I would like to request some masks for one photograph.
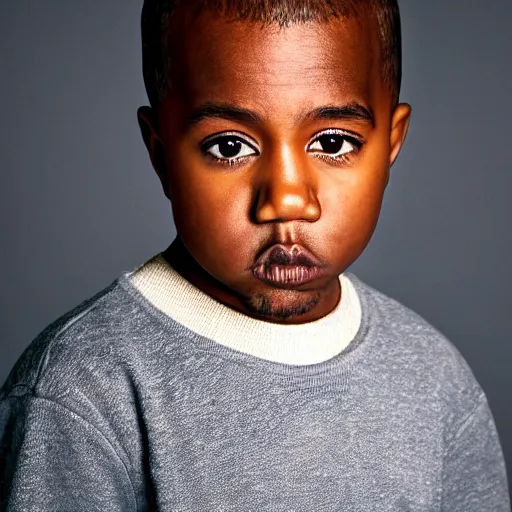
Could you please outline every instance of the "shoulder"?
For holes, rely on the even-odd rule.
[[[368,326],[368,333],[371,337],[374,350],[372,358],[389,379],[395,381],[403,391],[412,395],[435,401],[451,410],[456,409],[463,414],[470,414],[486,397],[467,362],[459,350],[450,340],[415,311],[367,284],[353,274],[347,274],[357,291]]]
[[[144,316],[144,310],[131,296],[127,294],[116,279],[109,285],[60,317],[45,328],[30,344],[18,360],[1,390],[3,397],[16,390],[16,394],[24,393],[51,399],[69,395],[79,389],[89,388],[91,393],[96,386],[110,385],[115,381],[114,374],[123,372],[122,363],[127,361],[127,351],[131,350],[135,327]]]
[[[39,443],[44,438],[36,433],[42,429],[46,431],[54,444],[63,438],[68,444],[73,441],[77,450],[83,448],[99,456],[106,453],[113,465],[115,456],[122,462],[121,471],[139,471],[138,461],[142,460],[139,421],[141,402],[134,367],[143,363],[137,344],[141,347],[139,331],[152,332],[145,328],[145,322],[151,323],[141,306],[120,284],[118,278],[108,286],[66,313],[46,327],[32,342],[18,360],[0,391],[0,443],[14,443],[17,435],[26,436],[35,432]]]

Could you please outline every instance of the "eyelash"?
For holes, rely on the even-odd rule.
[[[201,150],[206,158],[212,159],[216,163],[221,165],[234,166],[241,165],[251,157],[260,155],[259,151],[247,140],[248,136],[242,135],[238,132],[222,132],[209,136],[201,145]],[[323,136],[332,134],[342,136],[346,142],[354,146],[353,150],[339,156],[334,157],[318,151],[309,152],[316,158],[322,159],[332,165],[336,165],[341,166],[350,163],[352,157],[358,154],[361,150],[365,142],[361,136],[350,131],[337,129],[327,129],[316,134],[306,143],[306,148]],[[224,158],[218,158],[207,151],[217,144],[223,139],[230,136],[238,139],[244,144],[250,147],[256,154],[239,157],[235,157],[230,159]]]
[[[316,134],[310,139],[306,145],[306,148],[321,137],[325,135],[339,135],[347,142],[353,146],[353,150],[336,157],[330,156],[329,154],[321,152],[310,152],[315,158],[319,158],[327,162],[332,165],[344,166],[350,163],[353,157],[360,153],[365,141],[361,136],[350,131],[338,129],[327,129]]]
[[[201,143],[201,150],[206,157],[221,165],[235,166],[241,164],[248,159],[254,156],[259,156],[260,154],[253,143],[251,143],[247,140],[248,136],[239,132],[219,132],[221,133],[214,134],[210,136]],[[222,139],[230,136],[239,139],[244,144],[250,147],[256,154],[230,159],[220,158],[216,157],[207,151],[220,142]]]

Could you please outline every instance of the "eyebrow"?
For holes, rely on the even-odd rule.
[[[246,124],[260,124],[264,121],[259,114],[251,110],[237,107],[229,104],[206,102],[186,117],[185,122],[185,127],[189,129],[200,122],[205,119],[212,118],[222,119],[239,122]],[[323,106],[299,116],[299,122],[303,122],[319,120],[358,120],[366,122],[373,127],[375,126],[374,117],[371,110],[356,102],[353,102],[349,104],[340,106]]]
[[[208,102],[195,109],[192,113],[186,117],[185,122],[186,128],[190,128],[205,119],[212,118],[225,119],[227,120],[241,122],[247,124],[257,124],[262,122],[261,117],[255,112],[247,109],[239,108],[228,104],[214,103]]]
[[[327,120],[359,120],[370,124],[373,129],[375,126],[374,116],[372,110],[356,102],[354,102],[349,104],[341,106],[328,106],[320,107],[306,114],[302,117],[302,121]]]

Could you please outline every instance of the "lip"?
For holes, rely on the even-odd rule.
[[[309,282],[324,275],[324,269],[326,265],[322,264],[317,258],[304,248],[297,244],[289,246],[281,244],[275,244],[263,252],[251,267],[254,276],[265,283],[282,287],[292,287]]]

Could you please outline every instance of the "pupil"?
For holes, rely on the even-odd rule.
[[[323,148],[324,152],[329,153],[336,153],[340,151],[342,147],[343,141],[343,137],[336,135],[328,134],[320,137],[319,139]]]
[[[219,144],[219,151],[223,157],[228,158],[236,157],[235,156],[240,153],[242,144],[241,141],[233,137],[227,137],[222,140]]]

